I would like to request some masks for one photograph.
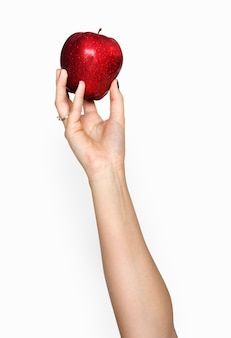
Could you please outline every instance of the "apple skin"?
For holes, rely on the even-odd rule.
[[[84,99],[89,101],[102,99],[106,95],[110,88],[111,83],[118,75],[122,66],[123,60],[123,56],[121,48],[116,40],[100,34],[89,32],[79,32],[71,35],[65,42],[62,48],[60,58],[61,68],[65,68],[68,74],[67,85],[67,91],[73,93],[76,91],[79,81],[83,80],[86,84]]]

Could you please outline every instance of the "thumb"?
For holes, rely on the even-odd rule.
[[[112,83],[110,89],[110,119],[111,119],[119,123],[123,126],[125,125],[124,106],[124,101],[123,96],[121,92],[118,87],[118,82],[116,78]]]

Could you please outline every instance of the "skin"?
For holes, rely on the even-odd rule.
[[[96,219],[105,278],[110,298],[120,333],[122,338],[176,338],[177,336],[174,328],[172,304],[170,296],[164,281],[145,243],[129,192],[126,180],[124,160],[125,160],[125,128],[124,101],[122,93],[118,88],[116,79],[112,83],[110,89],[110,117],[103,121],[97,111],[94,101],[84,101],[85,82],[80,81],[72,103],[66,92],[67,72],[63,69],[56,72],[56,95],[55,104],[60,117],[69,116],[63,122],[65,130],[65,136],[74,154],[83,167],[87,175],[92,195]]]

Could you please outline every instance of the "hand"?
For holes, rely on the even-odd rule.
[[[110,89],[110,115],[107,120],[103,120],[98,113],[94,101],[88,101],[84,100],[85,85],[84,81],[80,81],[72,103],[67,93],[66,84],[68,75],[66,69],[56,70],[56,94],[55,105],[60,117],[69,116],[63,121],[65,129],[65,136],[73,152],[83,167],[89,179],[93,178],[94,176],[103,173],[107,168],[120,169],[124,169],[125,145],[125,129],[124,106],[123,96],[118,88],[116,78],[112,83]],[[82,108],[84,109],[84,114],[81,114]]]

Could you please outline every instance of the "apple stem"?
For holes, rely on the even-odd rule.
[[[102,28],[100,28],[98,32],[98,34],[101,32]]]

